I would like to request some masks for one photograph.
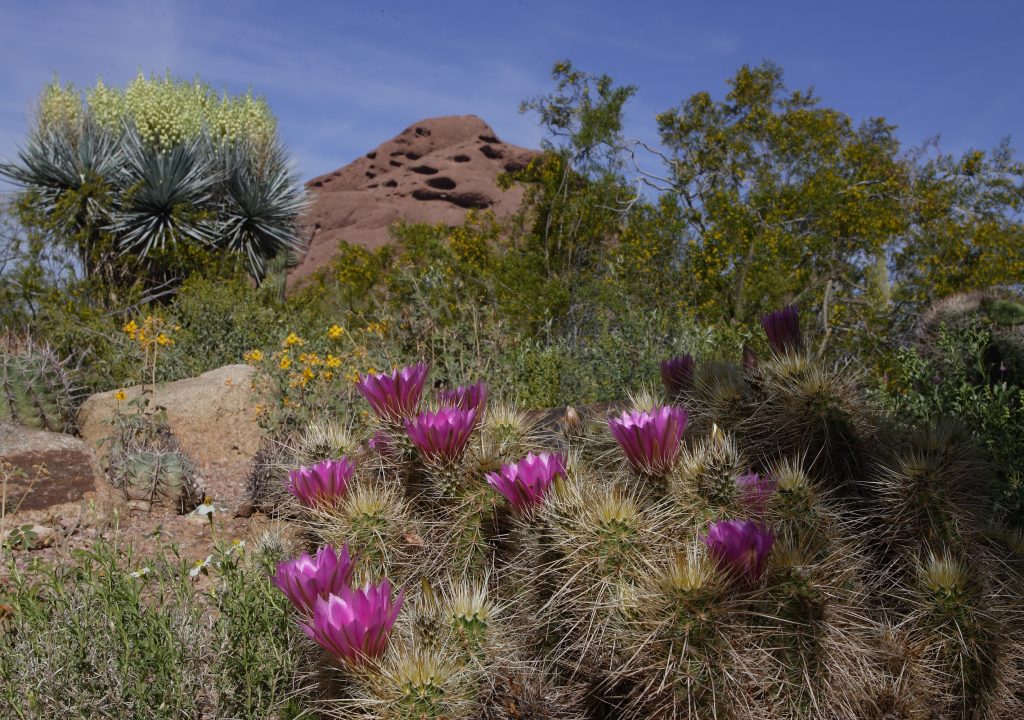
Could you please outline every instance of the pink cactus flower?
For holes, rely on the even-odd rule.
[[[396,621],[403,601],[404,590],[392,601],[390,584],[386,579],[376,585],[367,584],[363,589],[340,588],[339,592],[317,598],[309,621],[301,625],[306,634],[338,660],[351,664],[365,664],[381,656],[387,648],[390,633]]]
[[[418,407],[430,365],[424,363],[417,364],[387,373],[374,375],[361,375],[355,386],[382,420],[396,421],[413,415]]]
[[[690,353],[684,355],[670,358],[661,362],[660,367],[662,380],[666,390],[670,396],[675,397],[693,386],[693,381],[695,361]]]
[[[780,310],[769,313],[762,317],[761,324],[767,336],[769,344],[773,352],[780,355],[792,351],[800,351],[803,347],[803,341],[800,326],[798,306],[794,304]]]
[[[318,550],[314,559],[307,552],[294,559],[280,563],[272,581],[288,598],[296,609],[303,615],[309,617],[312,613],[316,600],[332,593],[337,593],[350,585],[354,564],[346,544],[340,553],[336,553],[332,546],[324,546]]]
[[[688,413],[685,408],[664,405],[649,412],[627,411],[617,418],[609,418],[608,423],[611,432],[631,464],[639,471],[654,475],[662,475],[671,470],[677,460],[681,445],[681,439],[687,423]]]
[[[326,460],[310,467],[302,467],[289,473],[289,481],[286,487],[287,491],[309,507],[324,506],[334,506],[343,498],[355,470],[355,463],[345,456],[337,460]]]
[[[517,511],[524,511],[541,503],[556,477],[560,476],[564,477],[566,472],[565,459],[561,454],[544,452],[537,455],[530,453],[515,464],[503,464],[500,473],[492,472],[486,474],[487,482],[504,496]]]
[[[777,489],[777,482],[769,475],[761,476],[757,472],[737,477],[736,484],[743,502],[752,512],[759,515],[765,512],[771,497]]]
[[[442,408],[435,411],[428,411],[421,413],[413,420],[406,420],[407,433],[412,441],[425,459],[453,462],[461,456],[476,425],[477,413],[475,409],[465,410],[457,408]]]
[[[453,407],[465,410],[476,409],[478,417],[483,414],[488,394],[487,387],[481,380],[472,385],[460,386],[454,389],[438,391],[437,396],[439,402],[442,407]]]
[[[749,582],[757,582],[763,576],[770,551],[774,542],[774,536],[768,528],[751,520],[722,520],[711,524],[707,533],[702,539],[720,571]]]

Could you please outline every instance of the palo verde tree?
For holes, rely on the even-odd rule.
[[[85,278],[96,281],[112,299],[125,288],[175,287],[188,273],[206,265],[239,262],[258,282],[266,275],[270,259],[302,247],[296,221],[305,199],[276,133],[276,121],[264,100],[249,93],[239,96],[220,95],[198,79],[188,83],[168,76],[146,78],[141,74],[123,89],[110,87],[99,81],[84,93],[55,81],[44,89],[28,136],[15,161],[0,165],[0,173],[24,189],[19,201],[24,218],[47,225],[56,239],[74,256]]]

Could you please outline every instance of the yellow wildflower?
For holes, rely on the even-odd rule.
[[[304,340],[297,335],[293,332],[291,332],[282,343],[284,347],[290,347],[298,345],[299,346],[304,345]]]
[[[306,367],[303,371],[302,375],[305,380],[312,379],[315,375],[313,371],[310,367]]]
[[[115,394],[115,396],[116,400],[120,401],[124,401],[126,398],[126,394],[124,390],[123,389],[119,389]]]
[[[122,330],[129,335],[134,339],[134,337],[138,330],[138,326],[134,320],[130,321],[130,322],[123,326]]]
[[[336,357],[331,354],[327,354],[325,362],[326,366],[330,368],[339,368],[342,364],[342,360]]]
[[[344,378],[351,383],[355,383],[359,381],[359,374],[354,370],[350,370],[344,374]]]
[[[257,363],[262,361],[264,356],[261,350],[257,349],[253,349],[244,353],[243,360],[248,363]]]
[[[160,332],[158,335],[156,341],[159,345],[164,346],[169,346],[174,344],[174,340],[172,339],[164,333]]]
[[[333,379],[334,374],[330,371],[320,371],[320,377],[325,380],[329,381]]]
[[[334,323],[329,329],[327,333],[328,338],[334,340],[339,339],[345,332],[344,328]]]
[[[279,364],[279,368],[283,370],[287,370],[291,366],[292,362],[291,358],[286,355],[281,357]]]

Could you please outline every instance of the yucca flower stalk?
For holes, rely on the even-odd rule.
[[[780,355],[793,351],[797,352],[803,349],[803,341],[800,327],[798,306],[794,304],[781,309],[764,315],[761,320],[761,324],[767,336],[769,345],[775,354]]]
[[[774,542],[774,534],[766,527],[751,520],[732,520],[720,520],[711,524],[706,535],[701,537],[720,571],[755,584],[763,576],[769,554]]]
[[[420,363],[396,370],[389,373],[361,375],[356,384],[357,388],[371,406],[380,419],[387,421],[398,421],[414,414],[419,404],[429,368],[428,363]]]
[[[661,376],[667,393],[672,397],[676,397],[686,390],[690,389],[693,385],[695,361],[690,353],[680,356],[672,357],[661,362],[660,366]]]
[[[537,455],[530,453],[518,462],[502,465],[500,472],[491,472],[486,474],[487,482],[505,497],[516,511],[522,512],[543,502],[545,496],[556,478],[566,476],[565,457],[558,453],[543,452]]]
[[[736,485],[743,503],[753,514],[762,515],[766,510],[771,497],[775,493],[778,484],[771,475],[761,475],[757,473],[750,473],[736,478]]]
[[[391,585],[386,578],[375,585],[368,583],[361,589],[342,588],[337,592],[316,599],[310,620],[300,624],[305,633],[339,661],[352,665],[366,664],[380,657],[386,650],[390,633],[397,619],[404,597],[404,590],[393,600],[391,596]]]
[[[670,471],[678,458],[682,436],[688,420],[688,412],[684,407],[662,406],[649,411],[627,411],[617,418],[609,418],[608,423],[611,433],[622,449],[627,459],[637,470],[646,474],[660,476]]]
[[[406,426],[409,437],[424,458],[428,460],[454,462],[460,458],[477,423],[477,413],[476,409],[464,410],[457,408],[441,408],[437,410],[420,413],[415,419],[406,421]]]
[[[437,397],[439,404],[443,407],[451,407],[466,410],[475,409],[479,417],[484,413],[488,392],[486,384],[479,380],[476,384],[460,386],[453,389],[437,391]]]
[[[317,551],[315,558],[305,553],[294,559],[280,563],[272,581],[288,598],[296,609],[304,616],[310,617],[317,599],[340,592],[350,584],[354,568],[354,564],[346,544],[339,554],[328,544]]]
[[[310,467],[304,466],[290,472],[286,490],[306,506],[311,507],[334,506],[344,497],[349,482],[355,471],[355,463],[346,456],[336,460],[326,460]]]

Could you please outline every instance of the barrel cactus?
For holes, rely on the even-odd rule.
[[[0,421],[14,422],[30,427],[56,432],[71,431],[74,426],[74,393],[67,363],[60,360],[50,348],[27,339],[10,337],[0,339]]]

